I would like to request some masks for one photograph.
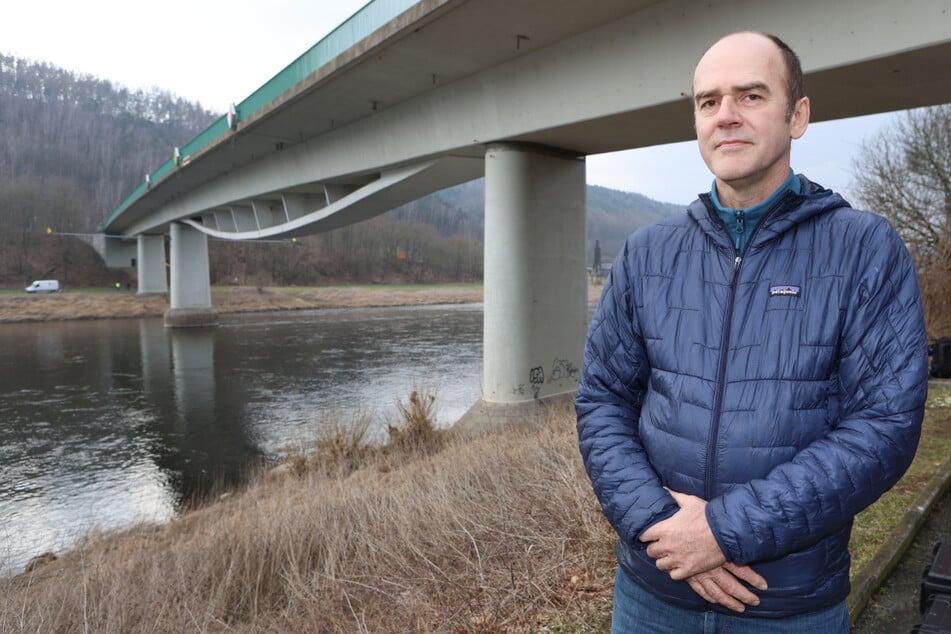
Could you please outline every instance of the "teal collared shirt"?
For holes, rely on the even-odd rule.
[[[782,185],[765,200],[747,209],[732,209],[723,206],[718,198],[715,179],[711,189],[711,199],[719,216],[722,220],[733,237],[738,256],[743,256],[749,238],[756,226],[777,199],[788,190],[792,190],[796,194],[801,194],[801,183],[790,168],[789,175]]]

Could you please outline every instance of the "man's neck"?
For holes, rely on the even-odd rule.
[[[712,187],[711,197],[717,214],[733,239],[738,255],[743,256],[747,244],[756,227],[761,221],[780,197],[790,190],[797,194],[801,193],[801,183],[790,169],[785,181],[764,200],[747,207],[735,207],[725,206],[719,198],[715,181]]]
[[[787,165],[783,171],[778,171],[767,180],[761,181],[751,184],[740,181],[731,183],[724,182],[717,177],[716,181],[717,195],[722,206],[734,209],[746,209],[754,206],[766,200],[785,182],[789,175],[789,166]]]

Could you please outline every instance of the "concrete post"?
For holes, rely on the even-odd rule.
[[[193,327],[218,325],[218,316],[211,304],[210,279],[207,239],[206,235],[184,224],[171,223],[170,260],[170,309],[165,316],[165,325],[169,327]]]
[[[587,324],[587,284],[585,262],[586,171],[584,158],[558,150],[524,144],[500,143],[488,146],[485,163],[484,358],[483,399],[488,404],[512,405],[573,394],[577,388]]]
[[[137,263],[138,295],[157,294],[168,294],[168,286],[166,266],[165,241],[163,235],[139,235],[137,241]]]

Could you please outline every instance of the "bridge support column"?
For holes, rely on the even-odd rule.
[[[165,325],[169,327],[193,327],[218,325],[218,316],[211,304],[210,277],[207,239],[206,235],[186,225],[179,223],[171,223],[170,258],[170,309],[165,316]]]
[[[573,395],[577,388],[587,324],[587,284],[585,262],[586,171],[584,158],[554,149],[515,143],[501,143],[488,146],[485,163],[484,348],[483,403],[474,408],[467,417],[481,409],[484,414],[522,411],[516,406]]]
[[[165,255],[165,241],[163,235],[140,235],[137,239],[137,263],[138,295],[157,294],[168,294],[168,287]]]

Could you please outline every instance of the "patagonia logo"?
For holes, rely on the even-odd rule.
[[[800,296],[801,291],[800,286],[785,284],[778,285],[771,285],[769,289],[769,297],[780,296],[791,296],[796,297]]]

